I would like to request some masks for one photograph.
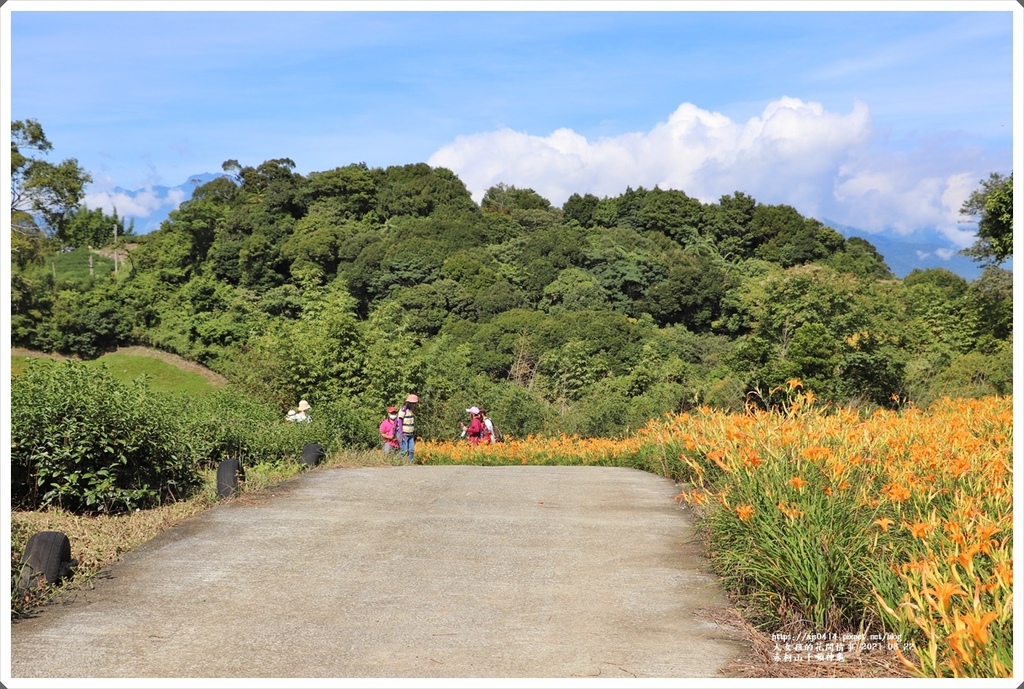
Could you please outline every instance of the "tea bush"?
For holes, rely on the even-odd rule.
[[[237,458],[245,465],[282,462],[299,458],[304,444],[319,443],[329,452],[335,452],[343,448],[363,449],[375,446],[376,430],[373,418],[346,400],[318,403],[312,413],[312,423],[288,423],[275,405],[265,403],[250,395],[229,388],[201,396],[178,395],[174,398],[180,425],[179,440],[204,468],[212,468],[223,459]]]
[[[12,500],[16,510],[57,506],[73,512],[109,513],[156,506],[167,500],[186,498],[200,483],[200,472],[213,468],[223,459],[238,458],[244,466],[297,461],[305,444],[320,443],[327,452],[375,447],[376,423],[373,415],[346,398],[316,405],[312,423],[288,423],[276,406],[230,388],[203,395],[151,391],[144,376],[131,382],[120,381],[106,368],[73,361],[61,362],[42,360],[33,363],[12,381]]]
[[[55,505],[77,512],[115,512],[155,506],[166,500],[186,497],[201,483],[193,457],[183,451],[177,438],[179,424],[166,397],[148,390],[144,378],[128,384],[116,380],[105,367],[94,369],[79,362],[42,362],[37,362],[11,381],[11,440],[12,506],[25,510]]]

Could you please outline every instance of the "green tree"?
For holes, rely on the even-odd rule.
[[[870,280],[889,280],[895,278],[883,257],[871,243],[861,237],[851,237],[846,239],[842,249],[836,252],[824,262],[840,272],[853,274]]]
[[[124,224],[124,219],[117,215],[116,208],[113,215],[108,215],[101,209],[88,209],[83,205],[72,211],[66,221],[58,231],[57,237],[63,244],[71,246],[86,246],[101,247],[111,243],[114,239],[133,235],[133,224],[126,228]]]
[[[399,216],[415,216],[426,217],[441,209],[471,212],[480,212],[463,182],[452,172],[445,168],[432,168],[424,163],[394,166],[385,169],[381,174],[376,197],[376,213],[382,218],[387,219]]]
[[[489,188],[485,193],[481,202],[481,209],[485,212],[504,214],[509,214],[514,210],[547,210],[551,208],[551,203],[531,188],[518,188],[512,185],[507,185],[502,182]]]
[[[308,177],[308,185],[311,201],[324,200],[333,200],[332,207],[341,219],[358,220],[363,218],[372,211],[376,192],[375,174],[368,169],[364,163],[337,168],[326,172],[312,172]]]
[[[977,334],[979,338],[989,338],[998,341],[1011,339],[1013,322],[1013,276],[1011,271],[989,265],[979,278],[970,284],[964,297],[965,309],[977,321]]]
[[[749,225],[750,237],[756,238],[757,248],[753,251],[756,257],[789,267],[827,258],[844,247],[844,240],[841,235],[814,219],[805,219],[793,207],[785,205],[757,205]]]
[[[670,266],[664,279],[652,283],[646,290],[639,306],[652,315],[657,322],[662,325],[681,323],[694,332],[707,332],[722,314],[722,302],[734,282],[718,263],[695,256],[685,255]]]
[[[798,368],[798,376],[808,387],[821,393],[829,386],[830,380],[835,374],[841,348],[840,343],[831,336],[827,328],[819,323],[805,322],[797,328],[788,347],[787,356]]]
[[[991,173],[988,179],[980,181],[980,187],[973,191],[961,207],[960,212],[961,217],[978,222],[978,238],[972,246],[959,252],[985,265],[998,265],[1013,254],[1013,175],[1005,176],[998,173]]]
[[[564,218],[568,221],[575,220],[583,227],[588,228],[594,225],[594,217],[595,211],[599,203],[599,199],[594,195],[589,193],[582,196],[574,192],[563,205],[562,209]]]
[[[734,194],[722,196],[718,204],[709,204],[705,210],[705,230],[715,242],[720,254],[728,260],[734,261],[744,258],[751,258],[755,249],[761,244],[764,238],[751,228],[751,223],[757,203],[755,199],[737,190]]]
[[[559,271],[558,277],[544,288],[542,303],[542,307],[551,314],[603,309],[608,307],[608,294],[595,277],[583,269],[572,267]]]
[[[29,119],[11,122],[11,214],[12,230],[20,235],[31,236],[41,232],[49,236],[57,235],[71,212],[78,207],[84,195],[84,187],[93,180],[74,158],[69,158],[55,164],[44,159],[53,148],[38,121]]]
[[[295,164],[291,159],[285,158],[266,160],[257,167],[242,166],[235,160],[226,161],[221,167],[224,171],[235,176],[241,186],[241,191],[250,203],[258,203],[270,213],[286,214],[296,218],[305,213],[306,200],[303,195],[304,178],[293,171]]]
[[[54,164],[44,159],[53,147],[37,120],[18,120],[10,124],[10,200],[11,248],[15,263],[22,266],[46,253],[49,249],[47,238],[56,235],[85,195],[85,187],[92,179],[73,157]]]
[[[635,226],[638,231],[659,232],[672,238],[682,246],[688,246],[697,241],[702,220],[702,204],[697,200],[689,197],[681,191],[671,190],[664,191],[656,187],[644,196],[636,213]]]

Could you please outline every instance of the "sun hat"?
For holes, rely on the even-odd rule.
[[[301,400],[298,405],[298,410],[301,411],[305,411],[309,409],[310,409],[310,404],[305,400]]]
[[[389,413],[393,413],[397,411],[397,408],[394,406],[390,406],[387,408],[387,412]]]
[[[478,407],[474,406],[467,409],[466,408],[466,412],[470,413],[475,415],[480,413],[480,409]]]
[[[410,394],[406,399],[406,402],[414,403],[418,403],[418,396],[414,394]]]

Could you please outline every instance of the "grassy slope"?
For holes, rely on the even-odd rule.
[[[224,384],[222,377],[198,365],[157,351],[139,347],[134,347],[106,354],[94,360],[86,361],[89,366],[105,366],[114,377],[126,382],[146,376],[150,387],[156,390],[172,392],[182,392],[199,395],[207,393]],[[11,354],[11,376],[21,375],[35,360],[55,358],[48,355],[24,350],[14,350]]]

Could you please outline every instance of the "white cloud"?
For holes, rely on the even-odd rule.
[[[821,105],[784,97],[769,104],[761,115],[741,124],[720,113],[705,111],[690,103],[683,103],[667,119],[648,132],[636,132],[590,141],[569,129],[560,129],[545,137],[505,129],[461,137],[437,151],[427,162],[454,170],[479,200],[488,187],[500,182],[531,188],[560,206],[572,192],[617,195],[630,186],[677,188],[706,202],[735,191],[780,193],[787,197],[800,195],[819,175],[833,175],[845,154],[866,144],[872,134],[866,105],[857,102],[849,115],[828,114]]]
[[[844,178],[837,180],[835,188],[836,199],[845,207],[852,224],[869,232],[876,232],[888,229],[898,235],[910,235],[924,228],[934,229],[957,248],[965,248],[974,242],[975,231],[960,225],[959,208],[972,189],[974,175],[967,173],[954,173],[943,176],[928,175],[918,176],[914,174],[915,162],[904,159],[891,161],[887,170],[881,160],[873,160],[860,171],[844,170]]]
[[[166,207],[170,204],[171,209],[177,209],[186,198],[185,191],[177,188],[169,189],[165,195],[159,195],[150,185],[131,194],[121,191],[94,191],[87,194],[84,198],[83,202],[88,208],[95,209],[99,208],[110,215],[115,209],[119,216],[124,217],[131,216],[143,218],[147,217],[159,210],[167,211]]]
[[[900,235],[936,230],[959,248],[971,244],[974,233],[959,226],[958,211],[979,173],[963,171],[964,160],[952,161],[925,151],[888,153],[881,146],[883,137],[873,126],[867,104],[857,101],[848,114],[828,112],[821,104],[784,96],[768,104],[760,114],[742,123],[684,102],[668,118],[650,130],[590,140],[569,129],[558,129],[546,137],[505,129],[462,136],[439,149],[428,160],[429,165],[449,168],[464,181],[478,203],[487,189],[498,183],[531,188],[559,207],[573,193],[617,196],[630,187],[678,189],[704,202],[715,202],[723,195],[741,191],[766,204],[789,204],[809,217],[826,218],[870,232],[889,231]]]

